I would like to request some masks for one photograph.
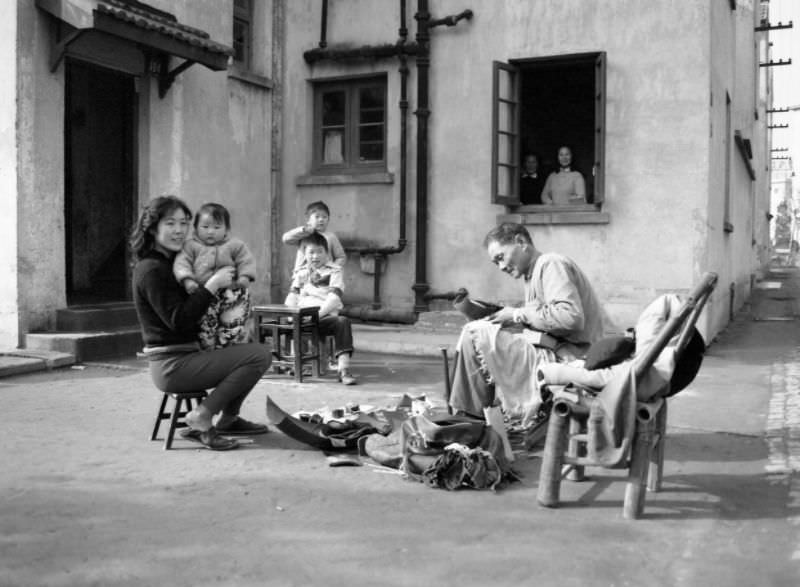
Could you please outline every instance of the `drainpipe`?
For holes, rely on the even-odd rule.
[[[376,282],[379,278],[379,257],[384,257],[402,252],[407,245],[406,232],[407,200],[407,177],[408,173],[407,154],[407,118],[408,114],[407,79],[409,74],[407,46],[406,44],[408,33],[405,14],[406,9],[405,0],[400,0],[400,18],[399,39],[396,45],[392,46],[395,54],[400,58],[400,98],[399,102],[400,114],[400,165],[399,176],[400,180],[399,191],[399,233],[398,244],[394,246],[358,247],[347,248],[346,250],[368,256],[375,256],[375,270]],[[365,51],[369,48],[361,48],[354,51]],[[377,297],[377,284],[376,287],[376,302],[380,303]]]
[[[425,301],[428,302],[434,300],[440,300],[453,301],[461,295],[467,295],[467,291],[465,288],[461,288],[456,291],[441,292],[441,293],[428,292],[423,296]]]
[[[427,0],[418,0],[418,10],[415,18],[418,22],[416,40],[421,52],[416,56],[417,74],[417,109],[414,113],[417,117],[417,158],[416,213],[416,238],[415,281],[411,288],[415,293],[414,311],[419,312],[425,311],[429,308],[424,296],[430,288],[427,279],[426,267],[428,211],[427,191],[428,183],[428,132],[429,104],[430,34],[428,28],[430,17]]]
[[[430,115],[429,104],[430,35],[429,29],[440,25],[455,26],[459,20],[472,18],[473,14],[471,10],[467,9],[458,14],[432,20],[429,11],[429,0],[418,0],[418,10],[415,18],[418,24],[416,39],[419,50],[416,56],[417,72],[417,109],[414,113],[417,117],[417,182],[416,205],[416,266],[415,283],[411,286],[415,293],[415,311],[420,312],[427,311],[429,307],[428,303],[430,286],[427,280],[428,185],[428,120]]]
[[[367,59],[372,60],[397,56],[400,60],[401,86],[401,156],[400,179],[400,233],[397,246],[361,247],[347,247],[347,251],[375,257],[374,299],[371,308],[373,316],[381,305],[379,297],[380,271],[386,256],[403,251],[407,244],[405,232],[407,177],[407,118],[408,102],[407,98],[408,56],[415,56],[418,73],[418,108],[414,113],[417,117],[417,214],[416,229],[417,239],[415,283],[412,288],[415,292],[415,312],[427,310],[428,306],[426,298],[439,297],[452,298],[456,292],[448,292],[444,294],[429,294],[430,285],[426,281],[427,221],[428,147],[429,87],[428,83],[430,63],[429,50],[430,28],[441,25],[455,26],[459,20],[470,19],[473,15],[471,10],[431,21],[427,0],[418,0],[416,43],[407,43],[406,10],[406,0],[400,0],[400,19],[399,40],[395,45],[366,46],[351,48],[328,48],[324,35],[327,25],[327,2],[323,2],[323,18],[320,47],[303,52],[304,59],[309,64],[324,60],[352,60]],[[350,313],[346,310],[343,314],[358,317]]]
[[[272,115],[271,138],[271,155],[270,224],[272,253],[270,267],[270,300],[281,300],[281,268],[279,251],[282,246],[279,222],[280,202],[282,190],[282,152],[283,100],[285,28],[285,0],[276,0],[273,4],[272,35],[272,56],[271,65],[273,84],[271,95]]]
[[[406,234],[407,196],[407,121],[408,111],[407,80],[409,73],[407,54],[402,49],[399,55],[400,65],[399,69],[400,77],[400,98],[399,102],[400,114],[400,135],[399,206],[399,236],[397,246],[379,247],[372,248],[364,247],[354,249],[362,255],[372,255],[374,260],[374,276],[372,309],[377,310],[382,307],[380,296],[380,278],[387,256],[402,252],[407,244]],[[400,0],[400,27],[398,31],[399,38],[398,45],[401,49],[405,46],[408,34],[405,12],[406,12],[405,0]]]
[[[327,46],[326,35],[327,31],[328,9],[328,0],[322,0],[322,6],[321,25],[319,47],[324,50]]]

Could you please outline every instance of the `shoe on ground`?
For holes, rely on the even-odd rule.
[[[199,444],[211,450],[220,451],[236,449],[240,446],[237,440],[225,438],[219,435],[215,428],[211,427],[208,431],[203,431],[187,428],[180,431],[180,436],[185,439]]]
[[[343,369],[338,373],[338,377],[339,381],[345,385],[356,385],[356,378],[352,375],[348,369]]]
[[[266,425],[248,421],[240,417],[238,417],[230,423],[224,426],[217,426],[216,429],[219,434],[237,436],[235,435],[247,436],[265,434],[270,431]]]

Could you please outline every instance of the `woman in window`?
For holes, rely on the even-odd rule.
[[[561,146],[558,151],[559,170],[551,173],[546,180],[541,199],[544,204],[566,205],[571,204],[581,204],[586,203],[586,195],[585,182],[581,173],[572,169],[572,152],[569,146]]]

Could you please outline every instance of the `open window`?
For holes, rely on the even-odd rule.
[[[550,174],[559,172],[564,161],[559,162],[559,149],[567,145],[571,152],[570,172],[580,172],[585,188],[585,197],[569,198],[572,205],[563,209],[585,210],[599,209],[604,200],[605,91],[606,64],[604,52],[515,60],[508,63],[494,62],[493,85],[492,202],[508,206],[536,206],[532,209],[552,210],[552,206],[540,200],[539,186],[544,187]],[[533,191],[521,180],[524,171],[527,177],[536,176],[540,182]],[[529,155],[535,155],[537,167],[534,174],[532,161],[524,168]]]

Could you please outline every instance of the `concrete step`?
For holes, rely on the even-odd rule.
[[[98,331],[66,332],[62,331],[29,333],[25,335],[25,351],[38,350],[57,351],[74,356],[76,361],[82,362],[115,357],[135,356],[136,352],[141,350],[142,344],[141,332],[138,328],[122,328],[115,330]]]
[[[466,317],[460,311],[454,310],[449,310],[445,311],[437,311],[423,312],[418,315],[418,319],[414,326],[418,330],[458,334],[467,321]]]
[[[353,331],[354,347],[356,351],[389,354],[396,354],[418,356],[441,357],[443,348],[448,351],[448,356],[452,358],[455,351],[455,347],[459,337],[458,332],[441,332],[417,329],[413,326],[391,325],[353,324]]]
[[[110,303],[74,306],[57,310],[56,315],[56,330],[68,332],[80,332],[114,330],[126,327],[133,328],[139,324],[133,302],[115,302]]]
[[[40,351],[28,349],[14,349],[16,350],[0,351],[0,377],[16,375],[62,367],[69,366],[75,363],[75,357],[71,354],[54,351]]]

